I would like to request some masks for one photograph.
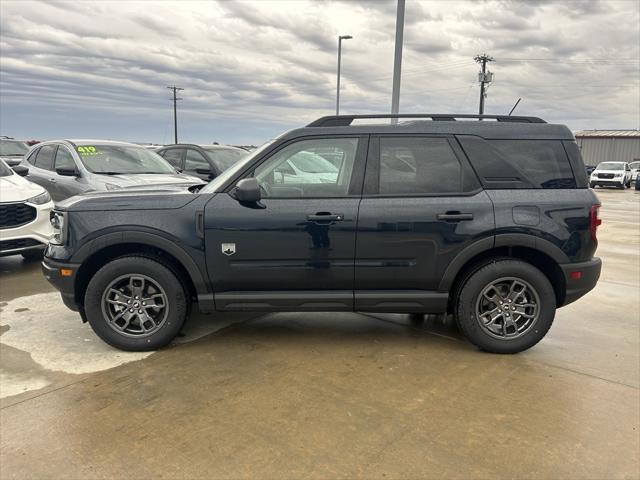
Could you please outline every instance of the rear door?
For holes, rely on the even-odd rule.
[[[383,135],[372,137],[368,156],[364,190],[358,218],[355,271],[355,310],[366,310],[400,312],[413,311],[441,311],[446,308],[447,292],[437,292],[439,284],[448,265],[465,247],[482,238],[492,238],[495,224],[492,204],[488,196],[480,187],[475,175],[454,138],[444,136],[410,135]]]
[[[42,186],[51,194],[52,188],[55,183],[51,181],[52,179],[53,160],[55,155],[56,145],[42,145],[34,154],[30,156],[28,160],[30,164],[27,179]]]

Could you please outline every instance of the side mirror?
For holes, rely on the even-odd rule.
[[[13,171],[18,175],[23,177],[27,176],[29,172],[29,168],[25,166],[19,165],[15,165],[17,166],[12,167]]]
[[[55,169],[55,170],[58,175],[65,176],[78,176],[79,174],[78,170],[76,168],[72,167],[59,167]]]
[[[252,203],[259,202],[261,199],[261,195],[260,186],[256,178],[245,178],[238,182],[234,191],[234,195],[237,200],[241,202]]]

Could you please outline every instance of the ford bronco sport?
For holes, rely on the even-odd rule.
[[[482,350],[511,354],[531,347],[542,339],[552,325],[556,309],[580,298],[596,285],[602,264],[595,256],[599,201],[589,186],[580,152],[569,129],[534,117],[425,115],[365,115],[324,117],[269,142],[204,186],[113,191],[76,196],[59,204],[50,217],[56,233],[47,248],[43,265],[44,274],[61,292],[64,303],[82,316],[105,342],[124,350],[153,350],[168,344],[180,331],[194,302],[201,312],[248,311],[346,311],[453,314],[463,334]],[[304,158],[291,168],[291,158]]]

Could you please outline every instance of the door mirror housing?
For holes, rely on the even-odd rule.
[[[260,186],[256,178],[245,178],[238,182],[234,191],[234,195],[237,200],[241,202],[252,203],[259,202],[261,199],[261,193]]]
[[[11,168],[17,175],[24,177],[27,176],[29,172],[29,168],[25,166],[21,165],[17,165]]]
[[[77,169],[73,167],[59,167],[55,169],[55,170],[58,175],[65,176],[79,176],[79,173]]]

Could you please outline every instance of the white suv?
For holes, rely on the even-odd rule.
[[[632,181],[636,182],[638,181],[638,177],[640,173],[640,160],[634,160],[633,162],[629,163],[629,166],[631,170],[632,176]]]
[[[632,178],[630,166],[625,162],[604,162],[599,164],[591,174],[589,183],[591,188],[598,186],[615,186],[622,189],[630,187]]]
[[[21,166],[14,167],[15,171],[0,159],[0,256],[20,254],[26,259],[36,259],[42,256],[43,251],[53,233],[50,221],[50,212],[54,205],[47,191],[43,188],[23,178],[28,172],[28,168]]]

